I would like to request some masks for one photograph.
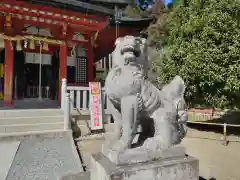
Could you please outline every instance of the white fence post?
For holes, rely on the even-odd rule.
[[[64,99],[65,99],[64,106],[65,104],[64,113],[64,130],[68,130],[71,129],[71,125],[70,110],[70,95],[69,93],[65,93],[66,95]]]
[[[67,82],[66,78],[64,78],[62,79],[61,92],[61,108],[63,111],[65,107],[64,103],[65,105],[65,101],[67,89]]]

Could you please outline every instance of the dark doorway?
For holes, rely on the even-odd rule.
[[[0,100],[3,100],[4,96],[3,97],[4,89],[4,50],[0,50]]]
[[[58,92],[59,80],[59,64],[60,66],[59,61],[60,61],[59,58],[59,51],[55,51],[52,56],[51,69],[50,67],[52,78],[50,78],[50,91],[52,92],[51,95],[51,99],[53,100],[57,100],[58,96]]]
[[[23,51],[15,51],[14,54],[14,74],[13,85],[14,85],[13,89],[14,99],[23,99],[24,97],[24,93],[25,89],[26,79],[24,75],[25,65],[25,56]]]
[[[33,60],[33,62],[26,62],[26,55],[24,52],[20,51],[21,52],[15,52],[14,67],[14,85],[16,86],[15,99],[32,98],[38,98],[39,96],[39,63],[38,59]],[[42,62],[41,71],[42,71],[41,76],[41,86],[42,98],[45,99],[50,99],[54,100],[57,98],[58,88],[58,78],[59,60],[55,53],[51,56],[51,61],[47,63],[43,60]]]

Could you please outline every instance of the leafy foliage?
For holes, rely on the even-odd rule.
[[[157,47],[161,47],[162,45],[166,43],[167,27],[166,28],[167,23],[167,19],[169,11],[169,10],[164,8],[164,4],[160,1],[155,4],[154,5],[152,9],[151,15],[154,19],[156,22],[150,25],[147,30],[148,34],[148,40],[151,46],[153,45]]]
[[[142,11],[138,6],[134,5],[129,5],[125,8],[124,12],[124,16],[125,15],[129,17],[133,17],[131,18],[136,17],[141,17]]]
[[[160,83],[167,83],[174,75],[179,75],[185,79],[187,89],[186,96],[188,101],[192,106],[201,105],[223,108],[240,108],[240,0],[183,0],[173,7],[171,13],[164,13],[160,15],[158,21],[149,27],[149,40],[159,48],[166,47],[164,51],[155,61],[153,65],[153,70],[160,76]]]

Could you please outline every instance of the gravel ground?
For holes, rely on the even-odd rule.
[[[73,173],[77,173],[82,171],[82,167],[80,168],[79,160],[73,154],[72,148],[72,144],[68,137],[60,137],[56,138],[48,138],[42,139],[44,138],[31,139],[23,140],[20,145],[16,155],[14,159],[10,170],[6,179],[7,180],[56,180],[60,177],[67,173],[71,172]]]
[[[199,159],[200,174],[203,178],[208,179],[214,178],[217,180],[240,180],[239,164],[240,160],[240,148],[239,137],[235,136],[229,136],[228,138],[230,141],[228,145],[226,146],[223,145],[221,139],[223,135],[211,132],[205,132],[194,130],[190,130],[187,137],[183,140],[182,144],[186,146],[188,154]]]
[[[183,141],[182,144],[185,145],[188,154],[199,159],[200,172],[200,176],[204,179],[209,180],[240,180],[239,164],[240,160],[240,147],[239,138],[236,136],[229,136],[228,138],[231,142],[226,146],[222,145],[222,140],[221,142],[222,135],[217,133],[211,132],[201,131],[193,129],[189,129],[187,136]],[[88,167],[89,161],[89,153],[96,153],[101,150],[101,146],[104,140],[88,140],[84,141],[78,142],[79,147],[83,157],[83,159]]]

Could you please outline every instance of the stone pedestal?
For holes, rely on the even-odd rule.
[[[194,158],[189,156],[164,159],[159,160],[140,163],[136,163],[123,165],[117,165],[112,162],[106,157],[101,153],[91,156],[91,168],[90,179],[93,180],[199,180],[198,169],[198,160]]]
[[[185,147],[181,146],[175,146],[162,151],[163,150],[154,150],[148,149],[147,151],[145,147],[140,147],[129,149],[126,150],[122,152],[118,152],[108,148],[108,147],[103,146],[102,149],[102,154],[106,157],[112,162],[118,165],[127,164],[141,163],[151,161],[154,159],[161,160],[172,158],[180,158],[180,157],[184,158],[186,153],[186,151]]]

